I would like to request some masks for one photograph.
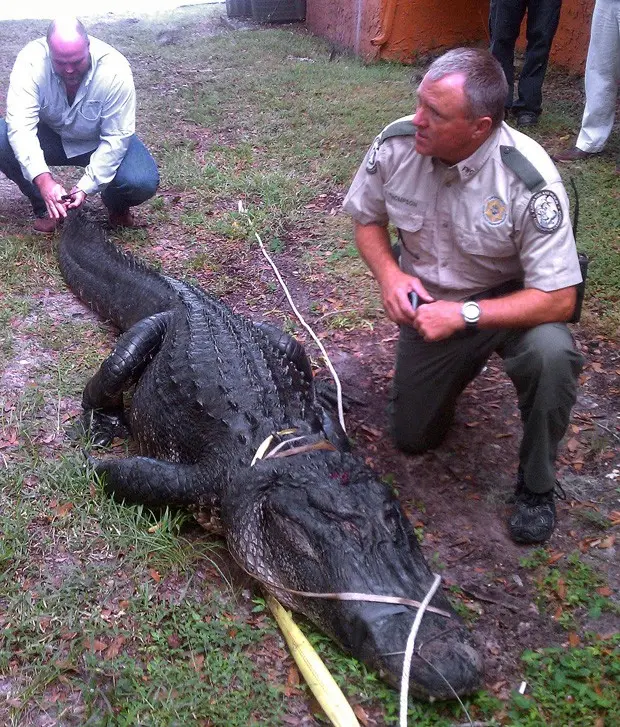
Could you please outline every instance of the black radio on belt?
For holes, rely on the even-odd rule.
[[[577,287],[577,295],[575,307],[573,315],[569,321],[571,323],[578,323],[580,319],[582,306],[584,298],[589,261],[589,259],[586,253],[577,251],[578,259],[582,277],[582,281]],[[570,181],[575,197],[575,206],[572,225],[574,238],[577,239],[577,230],[579,215],[579,198],[577,189],[573,179],[571,176]]]

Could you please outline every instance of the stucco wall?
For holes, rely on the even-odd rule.
[[[488,0],[307,0],[307,25],[313,32],[326,38],[338,46],[344,47],[367,59],[381,58],[411,63],[418,54],[435,49],[470,43],[488,43]],[[590,21],[594,0],[563,0],[560,24],[553,45],[551,61],[578,72],[583,72],[589,39]],[[523,47],[525,35],[523,31],[519,45]],[[386,41],[377,45],[378,38]]]
[[[563,0],[560,22],[553,44],[551,56],[551,61],[569,69],[580,73],[584,71],[590,35],[591,18],[595,0]]]
[[[370,59],[379,58],[379,49],[371,45],[370,40],[380,32],[381,26],[381,10],[384,0],[307,0],[306,7],[306,24],[314,33],[327,39],[337,46],[352,50],[358,55]]]

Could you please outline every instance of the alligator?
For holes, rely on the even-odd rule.
[[[78,211],[65,223],[59,246],[59,264],[64,281],[79,299],[122,332],[114,349],[86,385],[81,406],[91,440],[105,445],[124,428],[124,416],[139,455],[122,457],[88,455],[108,494],[128,503],[192,509],[201,523],[217,517],[234,560],[285,606],[304,615],[345,650],[377,671],[390,685],[400,686],[405,645],[418,609],[409,603],[422,600],[434,581],[411,526],[391,488],[349,450],[348,439],[318,394],[308,357],[301,344],[271,324],[252,322],[198,287],[161,274],[109,242],[102,228]],[[440,589],[436,592],[422,618],[410,667],[409,693],[421,698],[447,699],[477,690],[482,678],[481,660],[469,633]],[[400,604],[341,599],[332,595],[342,593],[400,597]],[[133,392],[125,413],[124,393]]]

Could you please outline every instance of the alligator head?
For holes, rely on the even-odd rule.
[[[350,592],[395,596],[421,601],[433,583],[433,576],[424,559],[411,526],[389,488],[377,480],[373,473],[351,455],[335,452],[256,462],[251,475],[257,497],[249,507],[243,505],[242,497],[222,502],[234,522],[228,525],[228,542],[235,559],[250,573],[258,578],[285,606],[302,613],[349,652],[373,668],[394,686],[400,686],[405,647],[417,610],[405,605],[306,597],[299,592],[325,593]],[[420,697],[444,699],[475,691],[481,683],[481,663],[465,628],[440,590],[430,604],[447,615],[427,611],[422,620],[411,665],[410,692]],[[229,492],[247,493],[248,472]]]

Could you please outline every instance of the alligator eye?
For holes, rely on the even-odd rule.
[[[319,562],[319,556],[308,535],[300,524],[293,521],[281,513],[272,511],[270,514],[271,523],[268,528],[272,533],[274,539],[278,541],[278,548],[287,552],[289,558],[298,558],[303,556]]]

